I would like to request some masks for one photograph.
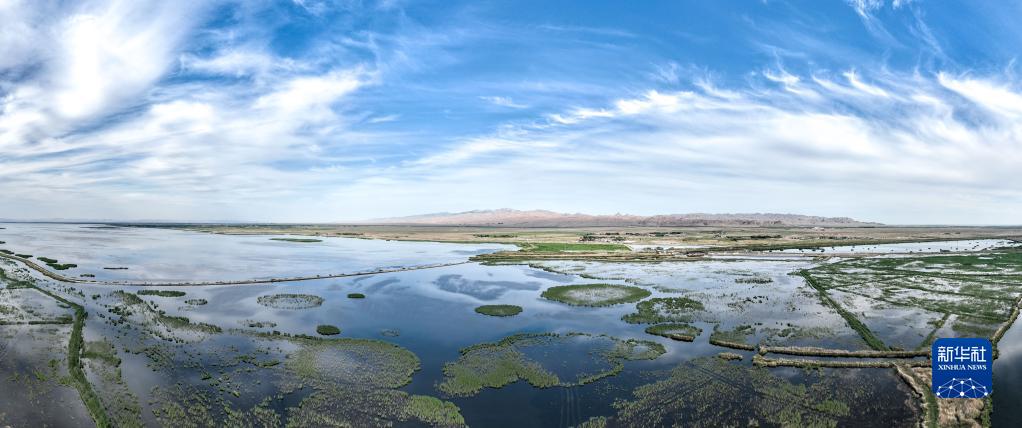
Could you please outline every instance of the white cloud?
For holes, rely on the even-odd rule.
[[[542,206],[569,211],[614,212],[623,206],[640,213],[707,211],[712,212],[775,210],[852,216],[892,222],[1017,223],[1012,213],[1022,208],[1022,189],[1012,184],[1022,157],[1022,121],[974,123],[962,118],[963,109],[984,108],[996,115],[1021,113],[1020,93],[985,79],[955,79],[945,74],[928,79],[917,76],[883,74],[867,80],[860,73],[848,72],[848,87],[825,80],[784,77],[788,84],[800,83],[826,98],[807,104],[791,92],[728,88],[736,97],[723,101],[711,91],[648,92],[639,97],[618,100],[605,107],[575,108],[552,116],[554,126],[523,126],[517,133],[499,138],[476,138],[429,158],[430,180],[414,184],[405,180],[370,186],[376,196],[404,186],[446,194],[452,191],[479,206]],[[405,195],[420,212],[441,208],[440,204]],[[387,174],[391,178],[416,175],[414,164],[400,174]],[[948,89],[972,96],[965,106]],[[572,195],[558,200],[550,195]]]
[[[180,60],[181,68],[186,71],[238,77],[250,76],[263,77],[272,73],[291,73],[312,71],[309,66],[289,58],[280,58],[270,55],[259,49],[229,49],[224,52],[219,52],[213,57],[201,57],[193,54],[181,55]]]
[[[517,109],[521,109],[528,108],[528,105],[516,103],[513,99],[509,97],[499,96],[480,96],[479,98],[490,103],[498,106],[512,108]]]
[[[511,109],[544,108],[533,118],[501,123],[473,123],[465,130],[491,126],[495,131],[460,134],[459,121],[442,125],[459,130],[429,134],[418,105],[445,107],[440,89],[416,82],[392,91],[377,91],[387,78],[422,72],[425,62],[415,54],[450,65],[458,59],[444,50],[458,34],[431,34],[385,38],[359,34],[325,42],[368,53],[336,61],[283,58],[257,37],[225,37],[209,48],[182,52],[181,42],[203,15],[202,7],[180,2],[95,1],[62,9],[63,3],[0,2],[0,137],[0,187],[5,199],[0,216],[328,221],[502,206],[590,212],[678,212],[781,211],[850,216],[890,222],[1017,223],[1013,213],[1022,212],[1022,190],[1014,182],[1022,157],[1022,92],[1013,77],[951,72],[932,75],[900,74],[862,65],[857,70],[798,73],[779,67],[745,75],[747,84],[698,78],[689,87],[679,76],[680,67],[671,62],[652,73],[638,69],[626,84],[534,76],[507,86],[465,85],[456,96]],[[858,13],[871,20],[880,2],[852,2]],[[199,79],[165,79],[175,73]],[[303,3],[312,13],[320,3]],[[398,120],[393,126],[365,126]],[[382,133],[406,124],[405,130]]]
[[[2,85],[10,88],[2,101],[3,114],[0,118],[0,148],[62,134],[77,125],[121,109],[150,88],[165,72],[172,61],[173,53],[202,8],[190,2],[111,1],[82,3],[63,16],[48,2],[15,4],[1,8],[5,28],[13,28],[9,36],[6,29],[0,42],[4,52],[11,48],[8,67],[35,67],[32,73]],[[32,50],[26,53],[20,37],[30,38]]]
[[[940,84],[949,89],[970,100],[991,114],[1010,120],[1017,120],[1022,118],[1022,94],[997,83],[979,79],[965,77],[961,78],[952,76],[941,72],[938,76]]]
[[[866,18],[870,16],[874,12],[884,6],[884,0],[847,0],[849,4],[861,17]]]

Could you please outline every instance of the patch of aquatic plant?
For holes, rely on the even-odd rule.
[[[462,350],[459,358],[456,362],[444,364],[445,379],[437,388],[448,394],[459,396],[469,396],[477,393],[484,388],[499,388],[522,379],[535,387],[544,388],[560,385],[561,381],[555,374],[547,370],[539,363],[528,359],[507,341],[494,344],[477,345]]]
[[[931,331],[923,340],[917,348],[917,349],[921,349],[928,348],[932,345],[932,343],[936,338],[936,336],[951,315],[950,313],[945,313],[942,318],[938,320],[932,321],[928,323],[934,327]]]
[[[973,318],[958,316],[952,324],[951,328],[958,337],[970,337],[991,338],[998,328],[998,324],[992,324],[988,321],[983,319]]]
[[[817,340],[835,336],[836,334],[832,328],[822,326],[806,327],[788,323],[782,328],[777,328],[771,327],[761,328],[760,331],[765,334],[764,342],[771,344],[778,344],[789,343],[793,340],[804,339],[810,339]]]
[[[405,402],[404,413],[408,418],[418,420],[434,426],[441,426],[445,427],[456,426],[464,426],[465,422],[464,418],[460,413],[458,406],[450,402],[441,400],[431,396],[413,395]]]
[[[136,305],[140,305],[145,304],[145,301],[140,298],[136,295],[132,293],[127,292],[120,290],[118,290],[111,293],[111,296],[119,298],[124,304],[131,306]]]
[[[337,327],[332,325],[319,325],[316,329],[317,333],[325,336],[336,335],[340,334],[341,330]]]
[[[416,355],[400,346],[378,340],[346,338],[331,339],[311,337],[290,337],[286,339],[300,346],[298,350],[290,355],[284,366],[302,379],[333,383],[341,382],[368,387],[389,388],[398,388],[410,382],[412,373],[418,370],[420,362]]]
[[[83,307],[36,285],[31,279],[21,280],[22,287],[35,289],[60,303],[73,309],[74,313],[72,328],[67,350],[68,377],[65,382],[73,386],[78,392],[94,423],[100,427],[111,426],[107,414],[99,397],[88,380],[83,370],[82,357],[84,344],[83,331],[86,318],[88,314]],[[7,279],[6,272],[0,268],[0,279]]]
[[[711,340],[715,339],[717,340],[730,342],[745,343],[749,336],[753,336],[757,333],[755,327],[751,325],[739,325],[730,330],[719,330],[719,326],[715,326],[710,338]]]
[[[318,296],[305,294],[277,294],[258,297],[257,302],[261,305],[277,309],[305,309],[322,306],[324,298]]]
[[[636,305],[637,313],[625,315],[622,319],[626,322],[636,324],[646,324],[688,322],[693,321],[696,315],[705,309],[701,302],[687,297],[670,297],[666,298],[654,298],[640,302]]]
[[[786,426],[827,427],[859,424],[865,415],[857,412],[874,410],[854,410],[849,403],[872,402],[881,387],[856,382],[851,378],[826,371],[807,371],[802,374],[803,379],[795,382],[764,368],[731,363],[719,357],[704,357],[680,365],[669,373],[666,379],[638,387],[633,391],[631,399],[614,402],[615,414],[607,417],[590,419],[586,426],[594,427],[613,426],[732,426]],[[913,413],[908,410],[906,420],[888,420],[891,425],[914,425]],[[890,400],[885,406],[907,406],[900,400]]]
[[[347,297],[351,299],[363,299],[366,297],[365,294],[361,293],[351,293],[347,294]]]
[[[985,253],[903,257],[888,257],[855,259],[821,265],[803,272],[809,284],[820,290],[839,289],[871,300],[874,307],[892,306],[921,309],[942,314],[970,318],[970,322],[951,324],[958,335],[996,335],[997,325],[1005,326],[1012,319],[1016,303],[1022,295],[1022,252],[1011,250],[999,250]],[[833,303],[837,310],[871,347],[878,349],[882,343],[851,314]],[[922,335],[929,334],[920,346],[925,347],[940,327],[936,327]],[[821,298],[829,303],[834,301],[821,291]]]
[[[523,311],[522,307],[514,305],[484,305],[475,308],[475,312],[485,315],[500,317],[507,317],[517,315]]]
[[[685,323],[669,323],[667,324],[659,324],[650,326],[645,329],[645,333],[669,338],[673,340],[691,342],[702,333],[702,329]]]
[[[250,328],[273,328],[277,326],[277,323],[268,321],[266,321],[242,320],[241,324],[246,326]]]
[[[876,350],[890,350],[875,334],[853,314],[845,309],[830,296],[825,287],[818,283],[809,270],[803,270],[798,273],[805,279],[807,284],[816,289],[822,301],[831,307],[845,320],[849,327],[856,331],[866,343],[867,345]]]
[[[322,239],[306,238],[270,238],[270,240],[297,243],[313,243],[322,242]]]
[[[6,283],[6,289],[11,290],[20,289],[35,288],[34,284],[29,280],[9,276],[4,269],[0,269],[0,282]]]
[[[140,316],[142,325],[151,329],[161,325],[169,333],[176,331],[186,331],[209,334],[219,333],[223,330],[218,326],[205,323],[193,323],[186,317],[166,315],[165,311],[155,309],[135,294],[119,290],[111,293],[113,297],[120,299],[121,304],[113,306],[108,310],[113,314],[118,315],[125,319],[136,315]],[[154,334],[161,335],[161,331],[153,330]]]
[[[189,305],[196,306],[206,305],[209,302],[205,299],[201,298],[197,298],[195,299],[188,299],[183,302]]]
[[[105,267],[102,269],[107,270],[127,270],[130,268],[126,267]]]
[[[238,408],[236,404],[216,394],[180,384],[166,387],[157,387],[152,390],[153,402],[153,414],[161,426],[186,427],[227,426],[234,427],[272,427],[283,426],[280,415],[270,407],[271,398],[267,397],[249,409]]]
[[[117,354],[114,344],[105,340],[95,341],[85,342],[83,349],[82,358],[91,359],[101,361],[112,366],[116,366],[120,365],[121,361]]]
[[[742,355],[730,352],[722,352],[718,354],[717,353],[717,357],[723,360],[729,361],[733,361],[737,360],[739,361],[743,359]]]
[[[544,291],[541,296],[544,298],[575,306],[583,306],[600,307],[639,301],[651,295],[649,291],[638,287],[608,284],[579,284],[577,285],[553,286]]]
[[[456,396],[471,396],[486,388],[498,388],[522,380],[537,388],[583,385],[617,374],[622,370],[624,361],[654,359],[666,352],[665,348],[656,342],[640,340],[623,340],[604,335],[597,336],[581,333],[556,334],[552,333],[515,334],[498,342],[478,344],[462,349],[458,360],[444,365],[444,381],[437,386],[442,392]],[[553,370],[578,361],[578,355],[565,351],[578,344],[596,346],[583,354],[597,362],[600,368],[594,372],[576,372],[573,379],[562,379]],[[529,356],[538,352],[544,355],[542,362]],[[549,362],[551,358],[561,358],[561,362]],[[549,367],[545,364],[556,364],[556,367]]]
[[[167,297],[182,297],[186,295],[186,293],[182,291],[170,290],[158,290],[144,289],[139,291],[135,294],[142,295],[152,296]]]
[[[734,282],[741,284],[765,284],[772,283],[773,279],[769,277],[754,276],[746,277],[744,276],[735,278]]]
[[[54,264],[58,263],[58,260],[46,257],[37,256],[36,258],[41,261],[47,264]]]
[[[204,361],[199,368],[211,370],[202,372],[202,382],[210,387],[192,386],[184,382],[152,390],[154,413],[161,424],[168,426],[200,426],[383,427],[411,425],[464,426],[464,420],[455,404],[428,397],[412,395],[397,389],[409,383],[412,375],[419,367],[419,359],[406,349],[381,341],[362,339],[340,339],[255,332],[242,332],[257,344],[257,352],[237,355],[236,344],[218,351],[213,361]],[[246,374],[255,371],[263,373],[254,379],[272,380],[276,392],[259,401],[263,388],[254,385]],[[223,364],[232,360],[247,363],[231,372],[224,373]],[[291,394],[299,400],[285,407],[280,404]],[[259,349],[267,350],[266,358],[261,356]],[[219,366],[219,375],[214,369]]]
[[[33,257],[33,255],[29,254],[15,254],[16,257],[19,257],[25,259],[29,259]]]
[[[398,422],[413,426],[464,427],[465,422],[459,408],[452,403],[421,395],[410,395],[404,392],[386,389],[365,389],[343,385],[330,385],[318,388],[316,392],[304,399],[296,406],[287,409],[287,427],[292,428],[347,427],[389,427]]]
[[[192,323],[187,317],[175,316],[168,316],[161,311],[157,312],[156,321],[170,329],[182,329],[207,333],[219,333],[223,330],[219,327],[214,325],[203,323]]]

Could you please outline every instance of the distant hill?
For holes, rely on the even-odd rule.
[[[644,216],[622,214],[608,215],[569,214],[543,210],[528,210],[498,209],[496,210],[480,210],[455,213],[439,213],[402,217],[370,220],[364,223],[374,224],[460,226],[550,227],[621,226],[854,226],[879,225],[879,223],[860,222],[846,217],[825,217],[790,214],[757,213],[745,214],[675,214]]]

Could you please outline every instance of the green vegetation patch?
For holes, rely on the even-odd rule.
[[[557,334],[551,333],[533,334],[513,335],[498,342],[478,344],[461,350],[459,359],[444,365],[445,380],[437,387],[443,392],[457,396],[471,396],[486,388],[498,388],[522,380],[537,388],[584,385],[619,373],[623,368],[623,361],[655,359],[667,351],[663,346],[655,342],[639,340],[624,340],[604,335],[598,336],[580,333]]]
[[[12,277],[8,275],[4,269],[0,269],[0,283],[6,283],[6,289],[10,290],[30,288],[35,288],[34,284],[29,280],[18,278]]]
[[[217,364],[233,365],[232,361],[242,360],[256,367],[240,367],[231,372],[205,373],[201,380],[209,386],[182,383],[154,388],[151,394],[154,414],[162,426],[317,427],[464,426],[464,420],[457,405],[434,398],[410,394],[397,389],[410,383],[412,375],[419,367],[419,359],[406,349],[381,341],[359,339],[331,338],[248,332],[259,349],[287,354],[255,358],[250,352],[240,358],[230,349],[216,356]],[[267,391],[252,379],[271,379],[275,385],[270,395],[261,395]],[[255,378],[247,374],[253,370],[260,372]],[[283,400],[293,403],[282,407]]]
[[[277,323],[269,321],[244,320],[243,320],[240,323],[250,328],[273,328],[277,326]]]
[[[635,388],[631,399],[614,402],[616,413],[612,416],[590,420],[589,426],[777,426],[828,427],[860,424],[866,414],[856,412],[877,411],[874,407],[862,406],[853,409],[850,403],[876,402],[878,395],[890,393],[883,389],[885,384],[864,384],[856,381],[857,377],[842,375],[835,371],[817,370],[801,372],[800,379],[794,380],[776,374],[765,368],[748,366],[729,362],[735,355],[722,354],[718,357],[705,357],[681,364],[669,373],[666,379]],[[913,412],[902,407],[909,405],[907,400],[884,400],[882,406],[900,408],[883,410],[891,413],[905,415],[905,420],[890,420],[885,422],[893,426],[915,424]]]
[[[1022,252],[1015,249],[1001,249],[982,253],[891,257],[860,258],[825,264],[799,272],[808,284],[817,290],[822,301],[835,309],[871,348],[879,350],[924,347],[935,337],[945,321],[950,319],[950,330],[958,337],[992,337],[1012,316],[1015,304],[1022,295]],[[930,322],[892,328],[887,319],[898,313],[927,313],[935,318]],[[917,337],[925,338],[920,345]]]
[[[82,361],[84,344],[83,331],[86,318],[88,314],[83,307],[36,285],[32,279],[22,279],[14,280],[9,277],[4,269],[0,269],[0,280],[9,281],[17,281],[20,288],[32,288],[68,307],[73,308],[74,314],[71,335],[67,346],[67,363],[69,375],[63,382],[74,387],[78,392],[95,425],[102,427],[106,427],[111,425],[107,414],[99,397],[88,380],[83,369]],[[12,284],[7,284],[9,290]]]
[[[645,333],[665,337],[674,340],[691,342],[702,333],[702,329],[685,323],[669,323],[667,324],[659,324],[650,326],[645,329]]]
[[[107,364],[115,367],[120,365],[121,361],[117,354],[114,344],[105,340],[100,341],[95,341],[85,342],[82,354],[82,358],[101,361]]]
[[[214,333],[219,333],[223,330],[219,327],[214,325],[203,323],[192,323],[189,318],[185,317],[166,315],[161,311],[156,313],[156,322],[171,330],[187,330],[211,334]]]
[[[743,276],[735,278],[734,282],[741,284],[768,284],[773,282],[773,278],[762,276]]]
[[[739,325],[730,330],[720,330],[716,326],[710,337],[711,340],[715,340],[739,343],[746,343],[749,336],[755,335],[756,329],[751,325]]]
[[[434,397],[419,395],[410,396],[405,405],[404,412],[409,418],[418,420],[434,426],[441,426],[445,427],[454,426],[465,426],[465,421],[457,405],[447,401],[443,401]]]
[[[199,306],[208,304],[208,300],[201,298],[197,298],[195,299],[189,299],[184,301],[186,304],[194,306]]]
[[[600,307],[639,301],[652,295],[649,291],[638,287],[612,284],[580,284],[578,285],[555,286],[543,291],[542,297],[548,299],[575,306],[581,306]]]
[[[805,278],[807,283],[818,291],[820,297],[823,302],[834,309],[845,320],[849,327],[858,332],[862,339],[873,349],[882,351],[889,349],[885,343],[874,335],[872,331],[853,314],[847,310],[833,299],[824,287],[820,285],[812,275],[807,271],[804,270],[799,273]]]
[[[987,338],[992,337],[994,333],[998,328],[998,324],[991,323],[985,319],[974,318],[959,316],[955,320],[950,327],[958,337],[982,337]]]
[[[322,239],[306,238],[270,238],[270,240],[277,241],[289,242],[298,243],[313,243],[322,242]]]
[[[259,296],[257,302],[261,305],[276,309],[305,309],[322,306],[324,298],[318,296],[305,294],[274,294],[276,295]]]
[[[466,426],[459,408],[452,403],[434,398],[420,395],[411,395],[405,392],[386,389],[373,389],[365,390],[345,385],[339,386],[323,386],[296,406],[287,409],[287,428],[353,427],[390,427],[401,421],[397,426],[417,426],[462,427]],[[282,426],[278,423],[269,423],[264,425],[238,425],[241,426]]]
[[[704,306],[700,301],[685,297],[670,297],[666,298],[654,298],[640,302],[636,305],[637,313],[625,315],[622,319],[626,322],[636,324],[646,324],[692,322],[699,313],[705,310]]]
[[[419,359],[411,352],[397,345],[370,339],[290,337],[286,340],[298,345],[298,350],[290,354],[284,365],[285,370],[297,377],[298,385],[311,386],[314,392],[297,405],[286,410],[288,427],[301,427],[392,426],[395,421],[413,421],[435,426],[457,427],[466,425],[459,408],[452,403],[426,396],[412,395],[395,389],[407,385],[411,380],[412,374],[419,369]],[[276,339],[271,335],[260,335],[265,338]]]
[[[718,354],[717,353],[717,357],[723,360],[730,361],[734,361],[738,360],[739,361],[743,359],[742,355],[731,352],[723,352]]]
[[[366,297],[365,294],[361,293],[351,293],[347,294],[347,297],[351,299],[363,299]]]
[[[413,373],[419,369],[420,362],[415,354],[399,346],[378,340],[345,338],[331,339],[308,337],[294,337],[286,339],[300,346],[298,350],[290,355],[284,366],[303,380],[332,384],[343,383],[368,388],[399,388],[409,383]]]
[[[337,327],[332,325],[319,325],[316,329],[317,333],[321,335],[327,336],[336,335],[340,334],[341,330]]]
[[[485,315],[500,317],[508,317],[516,315],[523,311],[522,307],[514,305],[484,305],[475,308],[475,312]]]
[[[155,290],[145,289],[137,292],[138,295],[156,296],[163,297],[182,297],[186,295],[186,293],[181,291],[163,290]]]
[[[142,326],[147,328],[155,335],[168,339],[167,334],[172,334],[178,332],[187,332],[209,334],[221,333],[222,329],[218,326],[205,323],[193,323],[186,317],[166,315],[165,311],[155,309],[155,305],[151,306],[135,294],[119,290],[114,292],[110,295],[120,299],[121,303],[109,309],[112,314],[119,315],[124,320],[133,317],[137,317]]]
[[[520,243],[521,251],[530,252],[591,252],[614,251],[630,251],[628,246],[620,244],[600,244],[578,243]]]
[[[38,256],[35,258],[43,262],[52,269],[61,271],[79,267],[78,265],[69,263],[65,264],[60,264],[58,260],[46,257]],[[19,254],[18,257],[28,258],[33,257],[30,255]]]

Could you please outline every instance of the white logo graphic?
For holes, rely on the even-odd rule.
[[[976,382],[971,378],[955,378],[939,386],[936,393],[937,397],[946,398],[982,398],[988,396],[987,387]]]
[[[986,355],[986,349],[981,346],[937,346],[937,362],[987,362]]]

